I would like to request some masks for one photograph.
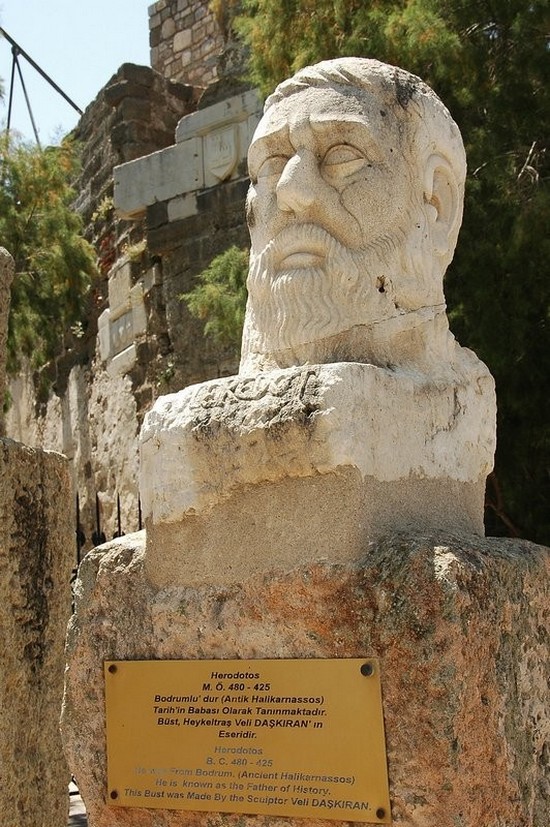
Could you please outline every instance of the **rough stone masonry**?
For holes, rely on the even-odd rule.
[[[14,270],[14,262],[12,257],[4,248],[0,247],[0,400],[2,404],[0,408],[0,436],[3,436],[5,432],[4,413],[4,401],[6,390],[6,365],[7,343],[7,328],[10,303],[10,293]]]
[[[35,450],[5,438],[0,438],[0,639],[2,643],[0,658],[0,819],[3,827],[63,827],[67,821],[69,773],[62,751],[59,727],[64,671],[64,635],[71,608],[70,581],[74,555],[74,540],[71,485],[67,460],[59,454]],[[5,325],[9,300],[9,277],[13,270],[13,261],[0,247],[0,274],[2,281],[0,292],[0,367],[5,367]]]

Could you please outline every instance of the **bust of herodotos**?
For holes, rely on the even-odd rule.
[[[244,332],[241,371],[246,373],[271,367],[346,361],[366,362],[380,366],[409,364],[425,369],[437,362],[449,362],[452,343],[445,314],[443,275],[453,255],[462,215],[466,161],[460,133],[446,108],[432,90],[408,72],[368,59],[342,58],[306,68],[281,84],[269,98],[249,150],[250,189],[246,208],[252,244],[248,289],[249,297]]]
[[[250,185],[247,213],[252,245],[240,375],[193,386],[158,400],[142,427],[141,493],[147,529],[146,567],[150,578],[157,585],[238,580],[255,570],[323,559],[358,560],[374,538],[394,531],[464,530],[482,533],[484,484],[492,465],[495,443],[495,386],[487,369],[472,352],[459,346],[448,329],[442,279],[452,257],[461,221],[466,163],[460,132],[442,102],[421,80],[398,68],[367,59],[343,58],[303,69],[271,94],[249,148]]]

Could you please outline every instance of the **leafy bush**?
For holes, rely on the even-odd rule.
[[[95,272],[95,253],[81,235],[81,220],[72,208],[74,193],[70,185],[78,168],[78,158],[75,148],[69,141],[43,150],[20,142],[10,143],[4,135],[2,158],[0,162],[0,242],[12,255],[15,261],[15,277],[12,289],[8,339],[8,370],[13,373],[17,370],[22,356],[28,357],[33,367],[38,368],[63,351],[64,334],[72,329],[82,331],[86,323],[86,302],[92,277]]]
[[[193,316],[205,322],[204,333],[221,348],[231,348],[239,352],[247,296],[246,283],[248,268],[248,251],[240,249],[234,245],[212,260],[211,265],[197,277],[197,284],[193,290],[180,296]]]

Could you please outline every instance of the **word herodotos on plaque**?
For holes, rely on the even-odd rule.
[[[108,771],[108,802],[114,806],[177,809],[323,818],[389,824],[390,813],[379,667],[376,659],[220,661],[114,661],[105,663]]]

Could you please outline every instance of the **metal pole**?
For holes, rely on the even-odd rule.
[[[14,85],[15,73],[16,62],[17,48],[12,46],[12,63],[11,72],[10,87],[8,107],[7,123],[6,134],[9,136],[10,127]]]
[[[32,110],[23,77],[19,62],[17,58],[17,54],[15,54],[14,59],[18,72],[29,114],[37,145],[41,150],[41,146]]]
[[[82,116],[83,112],[40,67],[8,34],[1,26],[0,28],[0,33],[12,46],[16,48],[18,53],[22,55],[31,65],[56,91]]]

